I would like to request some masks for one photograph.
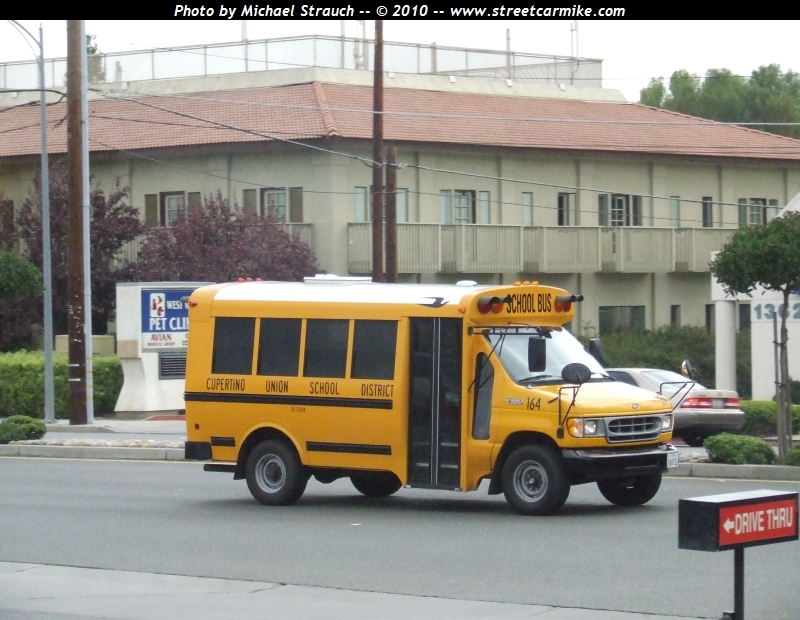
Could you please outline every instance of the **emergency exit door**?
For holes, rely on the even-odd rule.
[[[410,486],[455,489],[460,486],[461,436],[462,319],[437,319],[419,318],[411,320],[411,337],[409,427],[409,464],[408,478]]]

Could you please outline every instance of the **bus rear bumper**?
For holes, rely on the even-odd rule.
[[[668,467],[668,456],[673,463],[677,462],[677,449],[669,443],[658,447],[650,448],[563,450],[562,455],[564,467],[570,477],[571,484],[577,484],[612,478],[620,478],[637,475],[644,475],[665,472]]]

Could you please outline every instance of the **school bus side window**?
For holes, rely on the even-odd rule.
[[[351,378],[366,379],[379,379],[392,380],[394,376],[395,357],[397,336],[397,321],[355,320],[353,352],[351,370]]]
[[[490,426],[492,393],[494,373],[493,366],[484,353],[479,353],[476,360],[476,371],[474,389],[475,389],[472,436],[476,439],[487,439],[491,436],[489,432]]]
[[[249,375],[252,371],[253,349],[254,342],[255,318],[243,318],[217,317],[215,321],[214,346],[212,361],[212,374],[228,374]]]
[[[257,375],[284,376],[297,376],[299,369],[300,344],[302,319],[281,319],[266,318],[261,319]]]
[[[305,357],[304,362],[304,377],[345,378],[346,374],[347,351],[349,330],[349,320],[326,320],[308,319],[306,329]]]

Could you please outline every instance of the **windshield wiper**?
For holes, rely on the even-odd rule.
[[[550,382],[554,379],[560,382],[564,381],[561,376],[549,375],[539,375],[535,376],[531,376],[518,380],[517,383],[522,385],[534,383],[538,383],[544,381]]]

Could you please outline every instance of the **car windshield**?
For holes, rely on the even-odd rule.
[[[648,370],[642,371],[642,375],[654,383],[660,385],[664,383],[670,383],[671,385],[664,385],[664,391],[671,391],[673,392],[681,387],[678,383],[686,383],[691,381],[691,380],[676,372],[664,370]],[[707,389],[698,383],[694,386],[699,389]]]
[[[580,342],[566,330],[548,330],[546,340],[546,369],[542,372],[529,372],[528,367],[528,341],[531,336],[541,335],[542,331],[535,328],[528,330],[523,328],[513,333],[500,334],[494,333],[487,336],[496,354],[510,376],[515,382],[523,384],[549,384],[564,383],[560,373],[567,364],[577,362],[584,364],[589,368],[595,380],[610,379],[601,366],[586,350]]]

